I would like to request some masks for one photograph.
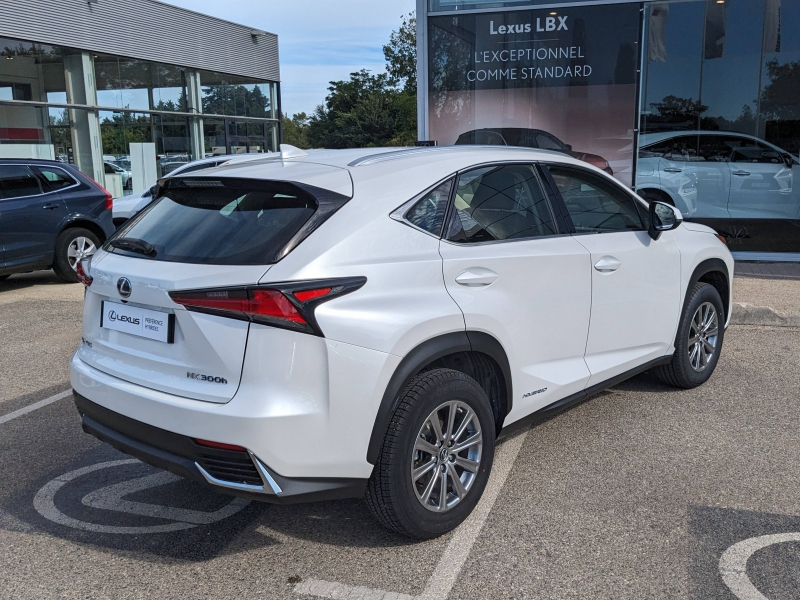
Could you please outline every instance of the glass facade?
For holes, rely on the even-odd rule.
[[[4,38],[0,38],[0,157],[48,158],[76,164],[82,171],[104,184],[116,197],[136,192],[151,186],[150,177],[159,177],[190,161],[204,156],[246,152],[264,152],[277,150],[279,141],[278,83],[112,55]]]
[[[733,252],[800,252],[800,132],[800,3],[783,0],[683,0],[652,2],[591,2],[548,0],[535,1],[427,0],[425,84],[421,135],[442,144],[504,144],[550,149],[571,155],[606,170],[644,196],[676,204],[687,219],[706,223],[725,235]]]

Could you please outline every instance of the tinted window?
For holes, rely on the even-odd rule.
[[[460,242],[477,242],[525,238],[555,234],[556,230],[549,207],[544,197],[532,165],[508,165],[479,168],[460,175],[454,200],[454,210],[448,228],[448,239]]]
[[[173,182],[162,197],[128,227],[120,231],[120,236],[144,240],[156,248],[155,260],[196,263],[236,265],[267,264],[278,260],[281,251],[314,213],[318,203],[309,193],[287,182],[230,180],[223,181],[186,180],[183,185]]]
[[[689,135],[670,139],[666,141],[664,151],[664,158],[672,161],[685,162],[696,162],[703,159],[699,155],[698,145],[699,143],[699,136],[695,135]]]
[[[435,188],[414,206],[405,216],[406,220],[416,226],[436,236],[440,236],[449,198],[453,183],[452,179]]]
[[[779,152],[763,144],[749,138],[731,137],[720,137],[721,144],[727,153],[730,162],[741,163],[783,164],[783,158]]]
[[[47,186],[49,186],[50,191],[54,191],[60,189],[73,185],[77,183],[74,179],[63,170],[56,168],[50,168],[36,167],[37,171],[47,180]]]
[[[481,145],[506,145],[504,138],[499,134],[492,131],[476,131],[474,135],[474,144]]]
[[[564,166],[550,165],[549,169],[565,203],[577,232],[611,232],[643,229],[643,223],[633,198],[603,177],[582,169]]]
[[[538,148],[560,151],[564,151],[566,148],[561,144],[553,137],[549,135],[542,133],[538,133],[537,138]]]
[[[36,195],[41,193],[39,181],[27,167],[14,165],[4,165],[0,167],[0,199],[4,199],[27,196]]]

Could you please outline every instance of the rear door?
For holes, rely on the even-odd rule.
[[[57,193],[48,189],[43,190],[41,181],[30,167],[24,164],[0,165],[0,227],[2,231],[6,266],[28,265],[49,267],[52,261],[56,237],[62,224],[67,216],[66,206]]]
[[[534,166],[529,164],[493,164],[460,173],[448,224],[441,248],[446,288],[463,312],[467,331],[485,332],[497,338],[506,350],[512,371],[514,405],[507,422],[511,422],[557,400],[583,389],[590,375],[583,358],[589,325],[591,294],[589,253],[568,234],[558,230],[549,204],[544,195]]]
[[[668,231],[655,241],[648,235],[642,213],[631,195],[601,175],[579,167],[552,164],[548,167],[575,228],[574,239],[591,254],[587,276],[591,277],[591,320],[585,352],[585,359],[591,374],[588,386],[597,384],[668,353],[674,341],[680,309],[680,250]]]

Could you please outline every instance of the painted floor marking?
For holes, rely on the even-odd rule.
[[[295,593],[337,600],[440,600],[447,597],[452,589],[460,572],[470,553],[473,546],[495,503],[528,434],[528,430],[502,443],[497,449],[490,477],[481,499],[469,517],[455,531],[424,591],[418,596],[413,596],[369,588],[313,579],[308,579],[295,586]]]
[[[72,390],[70,389],[22,408],[2,416],[0,416],[0,424],[2,424],[29,413],[67,397],[72,395]]]
[[[138,478],[102,488],[85,496],[82,501],[85,505],[108,510],[166,519],[172,519],[177,522],[150,526],[122,526],[104,525],[83,521],[67,516],[56,507],[54,500],[56,493],[68,483],[87,474],[103,469],[132,464],[142,464],[136,458],[103,462],[78,469],[55,478],[43,486],[37,493],[33,500],[34,507],[40,515],[53,522],[77,529],[99,533],[126,534],[141,534],[169,532],[193,528],[200,524],[209,524],[228,517],[244,508],[249,502],[240,498],[236,498],[223,508],[213,512],[208,513],[122,500],[122,496],[153,487],[158,487],[182,478],[166,472]]]
[[[314,579],[308,579],[295,586],[295,593],[307,595],[334,600],[415,600],[414,596],[392,592],[387,592],[370,588],[357,586],[349,586],[343,584]]]
[[[760,593],[747,576],[746,569],[748,559],[756,552],[771,545],[788,542],[800,542],[800,532],[768,535],[750,538],[737,543],[728,548],[722,555],[719,562],[719,571],[726,585],[740,600],[769,600],[766,596]]]

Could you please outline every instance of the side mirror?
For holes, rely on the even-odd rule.
[[[648,233],[653,240],[659,239],[661,232],[672,230],[678,227],[683,221],[682,215],[678,209],[664,202],[656,201],[651,201],[649,207],[650,227],[649,225]]]
[[[571,144],[565,144],[566,149],[571,152],[572,150],[573,152],[573,148]]]
[[[786,167],[786,168],[790,169],[793,167],[794,161],[791,155],[789,154],[783,154],[783,160]]]

